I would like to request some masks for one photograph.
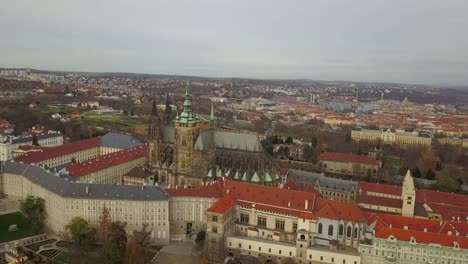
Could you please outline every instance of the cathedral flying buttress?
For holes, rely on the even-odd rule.
[[[256,133],[248,133],[215,128],[214,108],[212,104],[209,125],[209,130],[200,129],[198,116],[193,112],[192,107],[191,93],[187,89],[182,110],[172,122],[169,95],[166,99],[166,106],[163,119],[159,117],[156,102],[154,98],[148,129],[148,142],[149,150],[147,167],[156,174],[159,185],[175,188],[188,188],[208,184],[220,177],[230,177],[236,180],[268,185],[277,185],[279,181],[278,168],[264,150]]]

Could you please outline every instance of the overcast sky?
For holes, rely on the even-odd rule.
[[[0,4],[0,67],[27,67],[53,70],[129,72],[211,76],[220,77],[285,78],[305,78],[327,80],[384,81],[414,83],[468,85],[468,0],[295,0],[164,0],[75,0],[71,1],[55,0],[2,0]]]

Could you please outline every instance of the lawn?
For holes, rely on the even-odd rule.
[[[0,243],[2,243],[28,237],[33,235],[31,227],[26,218],[19,212],[1,215],[0,216]],[[17,224],[18,230],[14,231],[8,231],[9,225]]]
[[[40,252],[41,255],[52,258],[53,256],[57,255],[57,253],[61,252],[55,249],[47,249],[49,250],[44,250]]]
[[[38,251],[40,246],[43,245],[55,242],[56,241],[58,240],[54,239],[49,239],[44,241],[43,241],[33,244],[27,245],[26,247],[34,251]]]
[[[68,261],[69,253],[67,252],[60,252],[59,254],[54,257],[54,260],[64,263],[68,263]]]

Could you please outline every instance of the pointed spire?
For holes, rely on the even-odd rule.
[[[185,95],[185,100],[183,104],[183,110],[179,118],[176,119],[176,122],[180,124],[189,124],[193,126],[195,126],[198,122],[198,117],[195,116],[192,112],[192,107],[191,109],[192,104],[191,99],[191,95],[188,89],[187,88]]]
[[[159,138],[159,120],[156,102],[156,98],[154,96],[153,99],[151,114],[148,125],[148,138],[152,140]]]
[[[165,121],[166,125],[170,125],[171,124],[172,110],[170,103],[169,93],[166,94],[166,99],[165,114]]]
[[[153,97],[152,106],[151,117],[158,117],[157,106],[156,102],[156,98],[155,96]]]
[[[211,129],[209,130],[214,131],[215,127],[215,122],[214,111],[213,102],[211,105],[210,124],[209,122],[210,128]]]

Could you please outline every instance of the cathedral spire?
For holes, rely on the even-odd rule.
[[[211,131],[214,132],[215,126],[215,122],[214,111],[213,102],[211,105],[211,111],[209,124],[210,128]]]
[[[194,126],[198,124],[198,117],[193,114],[192,109],[191,95],[188,89],[187,88],[185,95],[185,99],[183,105],[183,110],[179,117],[177,118],[176,119],[176,123],[181,124],[190,125]]]
[[[166,98],[165,115],[165,125],[169,125],[171,124],[172,110],[170,103],[169,93],[166,94]]]
[[[154,97],[153,96],[152,105],[151,118],[158,117],[157,107],[156,102],[156,98]]]
[[[157,108],[156,99],[157,98],[153,97],[152,108],[148,126],[148,138],[151,140],[157,139],[159,136],[159,118]]]

